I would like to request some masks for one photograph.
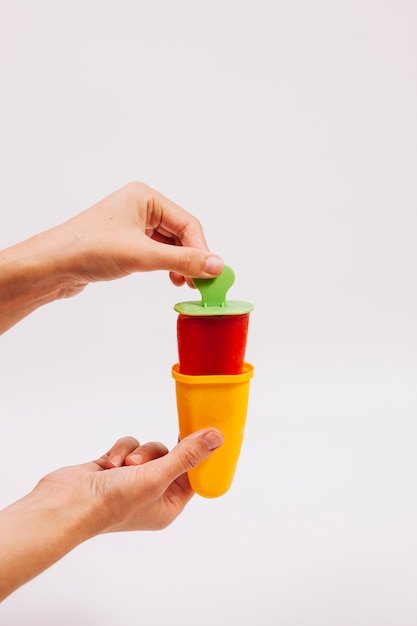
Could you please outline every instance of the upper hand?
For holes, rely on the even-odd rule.
[[[209,251],[201,225],[195,217],[156,191],[141,183],[130,183],[53,230],[57,241],[61,240],[60,266],[62,275],[67,277],[67,296],[78,292],[89,282],[119,278],[134,272],[158,270],[169,270],[172,282],[179,286],[186,282],[192,287],[191,277],[210,278],[219,274],[223,268],[223,260]]]
[[[41,306],[58,299],[75,295],[84,289],[89,282],[117,279],[139,271],[168,270],[173,283],[179,286],[185,282],[192,287],[192,278],[211,278],[221,273],[223,266],[223,260],[209,251],[201,225],[196,218],[160,194],[141,183],[130,183],[93,206],[60,225],[0,252],[0,334]]]

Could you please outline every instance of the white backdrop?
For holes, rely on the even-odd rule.
[[[182,516],[165,532],[103,536],[85,544],[6,600],[0,608],[0,623],[9,626],[53,626],[137,624],[304,626],[414,626],[417,622],[417,390],[416,270],[417,266],[417,8],[414,0],[292,1],[200,0],[0,0],[0,249],[67,219],[131,180],[143,180],[201,218],[210,247],[235,269],[236,281],[229,297],[254,302],[247,357],[255,365],[244,445],[233,487],[222,499],[194,498]],[[174,303],[191,297],[188,288],[175,289],[164,273],[91,286],[76,298],[41,309],[0,338],[2,507],[26,493],[43,474],[63,465],[84,462],[103,453],[116,438],[129,434],[174,445],[177,433],[174,385],[169,369],[176,358]]]

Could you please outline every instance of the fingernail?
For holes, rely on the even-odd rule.
[[[224,441],[224,436],[219,432],[215,431],[211,431],[202,438],[208,450],[213,451],[222,445]]]
[[[223,261],[220,257],[216,256],[210,256],[206,259],[205,266],[205,272],[211,274],[216,275],[220,274],[223,269],[224,265]]]
[[[119,467],[122,465],[123,461],[122,457],[119,455],[114,455],[116,456],[112,457],[110,461],[114,466]]]
[[[134,462],[132,463],[138,465],[143,463],[143,456],[140,454],[132,454],[134,455],[129,455],[129,460]]]

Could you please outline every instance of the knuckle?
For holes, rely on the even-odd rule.
[[[186,471],[198,465],[202,460],[201,454],[199,449],[197,445],[193,444],[189,444],[181,450],[180,460],[182,464],[185,471]]]
[[[133,198],[142,198],[147,202],[152,196],[152,191],[150,187],[143,182],[139,181],[133,181],[128,183],[125,188],[128,194]]]
[[[127,444],[133,447],[138,447],[140,444],[139,440],[136,438],[132,436],[126,436],[124,439],[126,443]]]
[[[189,274],[191,269],[192,269],[192,263],[193,261],[191,251],[186,249],[182,249],[179,259],[179,269],[185,274]]]
[[[144,182],[140,181],[131,181],[131,182],[127,184],[127,188],[132,191],[134,192],[137,191],[141,191],[147,188],[147,186]]]

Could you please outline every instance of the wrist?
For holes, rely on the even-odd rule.
[[[91,514],[74,496],[69,489],[59,489],[58,485],[42,485],[42,480],[37,487],[30,493],[0,512],[0,601],[19,587],[44,571],[80,544],[92,536],[90,524]]]

